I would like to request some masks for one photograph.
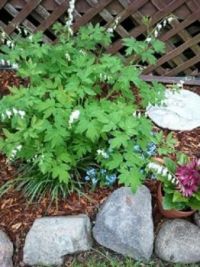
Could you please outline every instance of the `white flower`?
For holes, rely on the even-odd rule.
[[[152,39],[151,37],[147,37],[146,40],[147,43],[150,43]]]
[[[158,31],[156,29],[154,32],[154,36],[157,37],[158,37]]]
[[[168,170],[165,168],[163,168],[162,173],[163,176],[167,176],[168,174]]]
[[[33,35],[32,34],[28,36],[28,38],[31,42],[33,39]]]
[[[184,80],[180,80],[179,83],[179,84],[183,85],[184,84]]]
[[[69,121],[69,125],[71,125],[74,121],[79,119],[80,115],[80,111],[78,110],[74,110],[70,115]]]
[[[15,149],[13,149],[11,153],[12,156],[15,156],[17,154],[17,150]]]
[[[71,27],[73,22],[73,13],[75,9],[75,0],[71,0],[69,1],[68,16],[68,20],[66,22],[66,24],[65,24],[68,29],[68,30],[71,36],[72,34],[73,36],[73,31]]]
[[[167,23],[167,20],[164,20],[163,23],[163,27],[166,27]]]
[[[141,112],[140,112],[135,111],[135,113],[134,111],[132,115],[134,116],[132,117],[140,118],[141,116]]]
[[[18,115],[22,118],[24,118],[25,114],[26,114],[25,111],[21,110],[17,110],[16,108],[12,108],[12,110],[6,110],[4,115],[4,117],[8,117],[10,119],[13,115],[17,116]]]
[[[150,162],[147,167],[152,170],[156,172],[158,174],[165,177],[170,181],[171,181],[171,182],[176,184],[177,182],[176,177],[175,177],[171,174],[170,174],[168,169],[157,163],[151,162]]]
[[[97,154],[101,156],[106,159],[109,158],[108,152],[107,154],[104,149],[98,149],[97,152]]]
[[[168,180],[172,180],[172,178],[173,178],[171,174],[168,174]]]
[[[148,164],[148,168],[155,171],[158,175],[159,174],[163,176],[167,176],[169,172],[168,169],[157,163],[151,162]]]
[[[157,24],[157,29],[160,30],[162,29],[162,24]]]
[[[19,110],[18,113],[21,118],[24,118],[25,114],[26,114],[25,111]]]
[[[14,160],[14,159],[19,151],[21,151],[22,147],[21,143],[20,145],[16,146],[16,148],[12,150],[9,158],[10,161]]]
[[[18,145],[16,148],[16,150],[20,151],[22,149],[22,145]]]
[[[67,29],[69,30],[70,35],[73,35],[73,31],[72,28]]]
[[[22,34],[22,31],[20,27],[18,25],[16,28],[20,34],[21,32]]]
[[[82,49],[79,50],[79,51],[82,55],[86,55],[87,54],[86,51],[85,51]]]
[[[4,66],[6,62],[4,61],[6,60],[1,59],[1,65]]]
[[[174,17],[171,17],[167,18],[168,23],[171,23],[174,19]]]
[[[107,31],[109,33],[113,33],[114,29],[112,28],[108,28]]]
[[[25,28],[24,30],[24,33],[27,37],[28,33],[28,32]]]
[[[65,59],[66,57],[67,61],[70,61],[71,59],[70,55],[68,54],[70,53],[66,53],[65,55]]]
[[[148,165],[148,168],[155,171],[159,174],[161,174],[163,171],[163,167],[159,164],[152,162],[151,161]]]
[[[184,80],[180,80],[178,84],[177,82],[177,86],[180,88],[183,88],[183,84],[186,82]]]
[[[10,46],[12,42],[9,40],[7,40],[6,43],[9,47]]]
[[[11,118],[12,114],[12,112],[8,110],[5,111],[7,112],[5,112],[8,118]]]
[[[8,47],[13,48],[14,48],[14,44],[11,40],[7,40],[6,43]]]
[[[20,66],[16,63],[12,64],[12,66],[14,69],[18,69],[19,67]]]
[[[113,32],[117,27],[121,18],[119,15],[118,18],[117,16],[112,24],[107,30],[108,33],[113,33]]]

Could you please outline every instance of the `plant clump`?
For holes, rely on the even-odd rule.
[[[200,165],[199,160],[196,159],[191,161],[187,158],[187,156],[181,153],[182,154],[177,155],[178,160],[174,161],[169,158],[165,158],[162,165],[156,162],[150,162],[147,168],[152,171],[153,171],[155,175],[161,182],[164,193],[163,200],[163,204],[165,209],[173,209],[184,210],[189,208],[196,209],[200,209]]]
[[[16,165],[19,170],[19,177],[3,186],[2,193],[11,185],[15,185],[17,189],[24,190],[25,194],[31,198],[40,197],[50,192],[54,199],[59,195],[65,196],[72,191],[79,190],[85,183],[84,176],[89,177],[88,170],[95,168],[100,173],[97,177],[100,184],[106,184],[116,180],[136,190],[145,178],[142,171],[149,161],[150,156],[143,157],[151,143],[157,145],[164,141],[162,133],[152,135],[153,124],[145,115],[144,111],[147,105],[161,102],[164,94],[164,87],[155,81],[150,85],[140,78],[142,68],[137,62],[154,64],[156,60],[155,53],[162,53],[164,49],[164,44],[152,36],[150,41],[138,41],[133,38],[125,38],[123,41],[125,49],[125,59],[107,53],[106,49],[112,42],[113,32],[98,25],[90,24],[81,28],[74,35],[71,28],[72,22],[72,17],[67,25],[55,24],[54,29],[58,37],[57,42],[53,45],[43,42],[42,33],[29,34],[25,37],[19,34],[12,42],[13,46],[1,45],[1,58],[19,66],[17,72],[20,77],[29,77],[29,87],[10,88],[11,94],[0,99],[0,151],[6,155],[10,163]],[[173,151],[174,143],[170,135],[163,146],[158,148],[159,154],[166,154]],[[141,100],[139,104],[133,92],[133,87],[137,88]],[[74,6],[72,2],[70,11],[72,14]],[[130,55],[134,57],[126,63],[126,57],[130,59]],[[134,149],[139,146],[139,150]],[[91,181],[88,177],[86,180]]]

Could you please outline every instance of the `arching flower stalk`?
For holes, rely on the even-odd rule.
[[[73,21],[74,19],[73,14],[75,10],[75,1],[77,0],[70,0],[69,3],[68,14],[68,18],[66,22],[66,26],[68,29],[70,35],[73,35],[73,31],[72,27]]]

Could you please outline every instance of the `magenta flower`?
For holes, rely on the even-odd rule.
[[[195,160],[190,163],[186,165],[180,166],[177,168],[176,175],[177,180],[178,184],[178,187],[181,192],[183,196],[187,197],[191,197],[193,194],[194,193],[198,191],[200,184],[200,161]]]

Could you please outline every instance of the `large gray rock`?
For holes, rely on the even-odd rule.
[[[4,232],[0,230],[0,267],[13,267],[12,259],[13,253],[13,245],[9,238],[8,237]]]
[[[167,221],[162,225],[160,230],[156,238],[155,245],[155,251],[158,257],[166,261],[174,263],[183,263],[183,264],[200,262],[200,228],[195,225],[187,221],[179,219],[171,220]]]
[[[97,216],[95,226],[93,229],[93,235],[98,243],[114,251],[138,260],[149,260],[152,254],[154,237],[153,230],[151,195],[149,191],[145,186],[141,186],[134,194],[129,187],[123,187],[114,191],[104,204]]]
[[[147,114],[158,126],[172,130],[180,130],[182,131],[191,130],[197,127],[200,127],[200,96],[190,91],[181,89],[179,92],[174,92],[171,90],[166,90],[165,96],[165,100],[163,101],[163,105],[149,106],[147,109]]]
[[[200,211],[199,211],[195,213],[194,216],[194,220],[197,226],[198,225],[200,228]]]
[[[36,219],[25,240],[24,255],[23,259],[25,264],[34,265],[54,265],[59,266],[63,264],[63,257],[68,254],[70,254],[81,251],[85,251],[91,249],[92,242],[91,237],[91,226],[89,218],[85,215],[80,215],[76,216],[56,217],[45,217],[38,219]]]

